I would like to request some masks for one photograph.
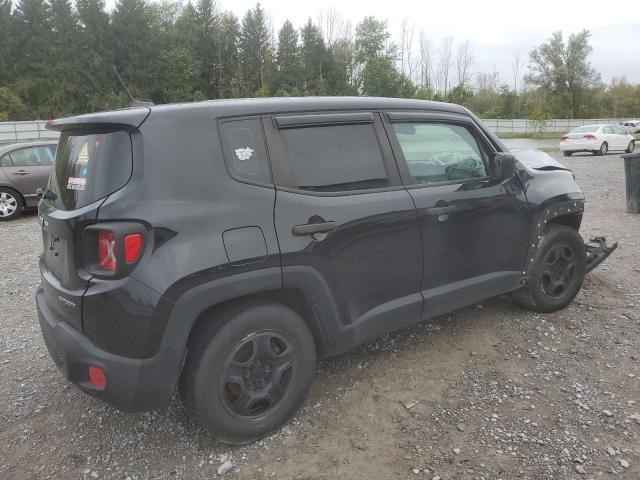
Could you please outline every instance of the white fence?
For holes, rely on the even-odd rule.
[[[6,143],[44,139],[57,139],[59,136],[59,132],[49,130],[45,129],[46,121],[23,121],[21,122],[0,122],[0,143]]]
[[[566,132],[575,127],[591,124],[617,124],[628,120],[619,118],[604,118],[602,119],[553,119],[545,121],[535,121],[524,119],[483,119],[484,124],[495,133],[524,133],[522,134],[545,132]],[[60,133],[45,129],[46,121],[25,121],[23,122],[0,122],[0,143],[14,142],[45,139],[57,139]]]
[[[536,121],[525,119],[482,119],[484,124],[495,133],[539,133],[543,132],[556,133],[564,133],[576,127],[585,125],[602,124],[618,124],[630,119],[614,118],[603,118],[599,119],[553,119],[542,121]]]

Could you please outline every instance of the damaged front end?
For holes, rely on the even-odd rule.
[[[592,237],[588,242],[585,242],[585,247],[587,255],[586,272],[584,273],[589,273],[604,261],[618,246],[617,242],[615,242],[610,246],[607,245],[605,237]]]

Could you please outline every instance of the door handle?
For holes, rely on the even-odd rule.
[[[20,170],[16,172],[15,171],[14,175],[26,175],[30,172],[28,172],[24,170]]]
[[[310,235],[318,233],[326,233],[336,229],[336,223],[332,221],[326,221],[328,222],[315,223],[311,223],[300,225],[296,225],[292,227],[292,234],[296,236]]]
[[[458,206],[454,205],[449,205],[451,206],[438,207],[434,207],[428,208],[425,210],[427,214],[434,216],[437,216],[456,212],[459,210]]]

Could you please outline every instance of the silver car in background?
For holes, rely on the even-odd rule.
[[[46,187],[54,160],[57,141],[37,141],[35,142],[19,143],[0,145],[0,220],[12,220],[18,217],[23,209],[37,206],[39,199],[38,189]]]

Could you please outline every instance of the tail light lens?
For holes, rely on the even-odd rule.
[[[112,231],[100,231],[98,234],[98,264],[100,268],[106,271],[112,272],[116,270],[117,264],[115,253],[115,237]]]
[[[569,136],[568,138],[568,135],[563,135],[560,139],[561,141],[565,141],[568,140]]]
[[[596,140],[596,136],[591,134],[587,134],[586,136],[585,134],[583,138],[587,140]]]
[[[136,261],[140,253],[142,246],[142,235],[139,233],[132,233],[134,234],[129,234],[124,237],[124,241],[125,259],[126,263],[132,263]]]

